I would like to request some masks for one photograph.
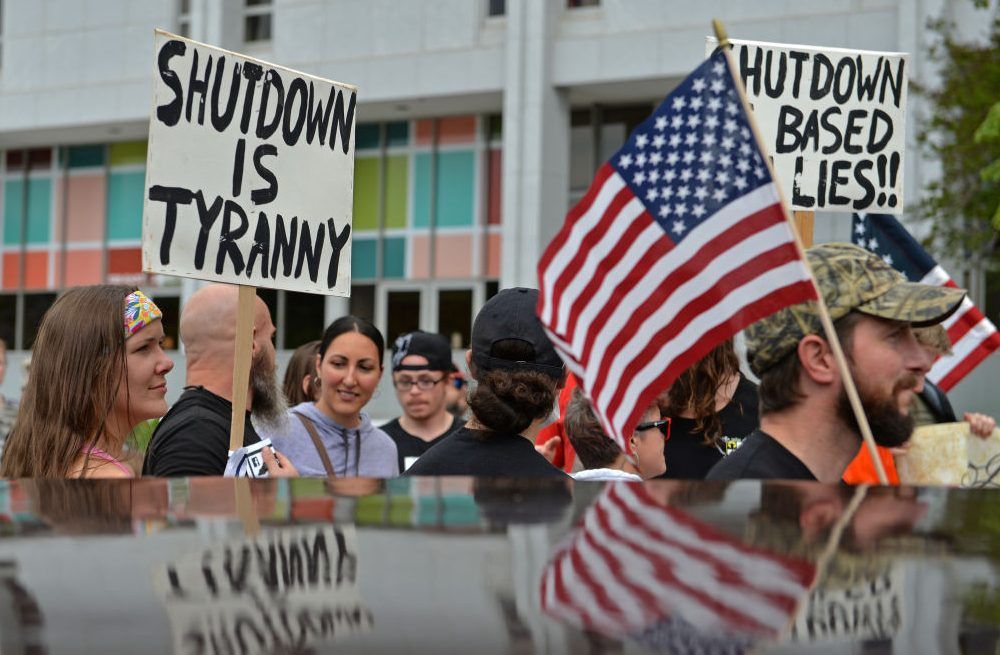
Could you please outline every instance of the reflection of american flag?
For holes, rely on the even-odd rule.
[[[910,281],[943,286],[956,286],[950,277],[893,216],[881,214],[854,214],[852,241],[879,255],[889,264],[904,274]],[[994,326],[969,299],[965,298],[957,311],[943,323],[953,347],[953,355],[940,357],[926,377],[946,391],[952,388],[974,368],[1000,346],[1000,334]]]
[[[606,430],[621,446],[649,403],[681,373],[719,343],[747,325],[787,305],[816,297],[808,273],[797,255],[790,226],[785,222],[776,190],[753,135],[723,53],[717,52],[686,78],[632,134],[622,148],[600,168],[587,194],[571,212],[539,263],[539,317],[570,369],[578,376]]]
[[[785,628],[811,583],[815,569],[809,562],[780,556],[745,545],[675,508],[658,505],[640,484],[611,483],[589,509],[579,530],[558,550],[543,572],[540,593],[543,612],[581,628],[613,636],[634,634],[673,616],[702,632],[773,638]]]

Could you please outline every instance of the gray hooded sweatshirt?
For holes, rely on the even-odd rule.
[[[361,424],[355,428],[346,428],[336,423],[316,408],[312,402],[304,402],[289,409],[286,422],[281,429],[273,434],[260,434],[271,438],[273,447],[286,456],[303,476],[326,476],[327,474],[313,441],[298,415],[304,416],[312,422],[327,452],[337,477],[394,477],[399,475],[395,442],[386,433],[374,426],[367,414],[361,413]]]

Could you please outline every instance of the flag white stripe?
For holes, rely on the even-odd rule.
[[[652,266],[640,282],[630,290],[616,308],[616,315],[623,318],[631,316],[647,299],[651,289],[655,289],[679,266],[689,261],[699,249],[753,214],[777,201],[773,184],[768,184],[730,203],[710,219],[705,221],[692,230],[690,234],[665,256]],[[596,363],[601,361],[610,342],[619,331],[603,329],[595,340],[591,353],[590,362]],[[588,376],[585,388],[593,389],[595,378],[603,373],[597,366],[589,366]],[[591,326],[583,322],[582,314],[576,330],[587,332]],[[614,284],[615,280],[608,280],[607,284]],[[641,329],[636,329],[636,333],[641,333]]]
[[[704,600],[677,585],[682,583],[699,590],[703,584],[711,579],[703,564],[692,558],[682,558],[664,557],[669,561],[670,571],[680,582],[669,584],[656,580],[653,575],[656,568],[646,557],[637,553],[631,548],[622,544],[626,534],[606,532],[596,521],[595,512],[590,512],[585,521],[585,529],[622,564],[621,572],[610,576],[604,588],[617,601],[619,597],[632,601],[634,593],[631,589],[621,587],[623,577],[633,586],[644,590],[656,600],[658,614],[681,614],[685,620],[702,629],[717,627],[718,617],[714,609],[705,604]],[[626,533],[635,527],[626,525],[622,528]],[[632,628],[642,627],[643,623],[633,623]],[[639,543],[646,549],[654,544]],[[696,567],[684,572],[683,566]]]
[[[625,232],[629,229],[645,210],[644,204],[634,197],[622,209],[614,219],[613,223],[604,235],[591,249],[587,256],[583,265],[563,291],[557,319],[556,332],[564,335],[570,318],[570,310],[580,294],[593,278],[595,272],[601,261],[605,260],[610,252],[619,245]],[[659,237],[663,236],[661,227]]]
[[[953,355],[942,357],[937,360],[928,374],[928,378],[938,384],[951,370],[960,364],[986,339],[997,330],[995,326],[985,317],[977,324],[953,346]]]
[[[615,633],[618,624],[607,615],[607,609],[600,604],[596,597],[592,588],[584,582],[584,576],[576,572],[570,553],[566,551],[561,557],[559,564],[561,575],[566,593],[580,609],[584,616],[588,617],[591,623],[608,633]],[[573,546],[574,550],[579,542],[579,536]]]
[[[717,559],[730,563],[739,563],[741,573],[751,586],[764,591],[778,593],[798,600],[804,586],[794,579],[787,578],[788,572],[786,567],[768,557],[760,557],[739,548],[728,542],[719,540],[708,541],[699,535],[689,527],[673,526],[668,530],[664,524],[662,511],[644,504],[635,494],[630,484],[620,482],[615,488],[623,498],[626,505],[642,519],[644,525],[652,529],[664,538],[673,539],[692,549],[710,550]]]
[[[602,591],[613,599],[616,606],[621,612],[623,620],[630,626],[642,626],[652,619],[653,609],[644,607],[637,599],[632,591],[626,588],[622,588],[618,574],[611,569],[606,558],[593,547],[587,538],[581,537],[577,546],[577,551],[587,566],[589,573],[602,583]],[[601,540],[601,547],[608,547],[606,540]],[[595,535],[592,530],[588,530],[591,536]]]
[[[570,350],[578,360],[581,356],[586,337],[592,322],[601,310],[611,299],[612,295],[620,284],[635,268],[635,263],[649,251],[656,243],[664,238],[663,229],[657,222],[651,221],[648,227],[643,231],[629,248],[626,253],[608,273],[597,291],[587,302],[580,314],[573,335],[567,335],[573,339]]]
[[[608,518],[613,529],[606,533],[596,523],[593,529],[602,533],[607,545],[614,543],[618,558],[630,565],[643,561],[646,571],[635,571],[635,566],[624,566],[626,574],[638,586],[644,587],[653,595],[669,603],[665,609],[671,612],[683,613],[686,620],[701,628],[719,627],[719,612],[700,598],[681,588],[661,584],[651,579],[652,568],[644,558],[637,558],[630,545],[621,546],[618,541],[647,549],[669,563],[671,571],[679,584],[701,592],[708,599],[728,609],[729,613],[742,615],[773,629],[780,629],[787,621],[787,614],[769,603],[768,599],[752,588],[728,583],[718,578],[715,568],[707,562],[691,555],[675,545],[662,541],[644,539],[635,532],[635,526],[629,525],[617,509],[611,509]],[[703,543],[699,550],[708,550]],[[691,612],[693,604],[698,611]],[[678,529],[685,529],[680,525],[674,525]]]
[[[941,324],[947,331],[956,323],[970,310],[975,308],[974,304],[966,296],[962,301],[958,309],[944,321]]]
[[[543,309],[542,322],[546,324],[552,324],[552,313],[554,306],[551,300],[555,283],[576,254],[583,239],[603,217],[606,209],[620,190],[625,187],[625,181],[615,172],[608,177],[601,189],[595,197],[594,201],[584,214],[579,217],[562,246],[550,262],[544,273],[542,293],[547,301]]]
[[[951,280],[950,276],[947,273],[940,265],[936,265],[929,271],[928,271],[920,281],[922,283],[937,286],[942,286]]]
[[[633,410],[642,391],[657,378],[671,361],[682,354],[711,329],[732,319],[734,315],[744,310],[747,306],[773,292],[797,281],[809,280],[809,276],[801,262],[797,260],[768,271],[740,287],[733,290],[711,309],[705,311],[683,328],[679,334],[664,344],[637,375],[628,381],[627,391],[613,421],[617,425],[623,425],[629,412]],[[609,394],[605,403],[611,401]],[[621,378],[611,377],[616,380]]]

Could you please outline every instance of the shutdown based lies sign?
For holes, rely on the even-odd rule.
[[[772,156],[776,175],[789,197],[794,210],[865,211],[899,214],[903,211],[903,164],[907,83],[907,54],[824,48],[733,40],[733,55],[767,149]],[[709,36],[708,51],[713,50],[717,42]]]
[[[350,287],[356,88],[304,74],[159,31],[155,34],[154,93],[150,126],[143,222],[143,271],[252,286],[348,296]]]

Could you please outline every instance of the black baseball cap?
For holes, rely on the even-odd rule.
[[[564,364],[545,332],[535,310],[538,300],[538,290],[527,288],[512,288],[502,290],[485,304],[477,315],[473,326],[471,340],[472,360],[480,370],[487,371],[498,369],[536,371],[560,380],[565,376]],[[493,357],[493,344],[507,339],[516,339],[526,342],[533,348],[534,354],[532,361],[515,361]]]
[[[452,360],[450,344],[443,335],[418,330],[399,336],[393,345],[392,372],[403,370],[431,370],[451,373],[457,370]],[[411,355],[421,356],[427,359],[427,365],[419,364],[402,365],[402,360]]]

